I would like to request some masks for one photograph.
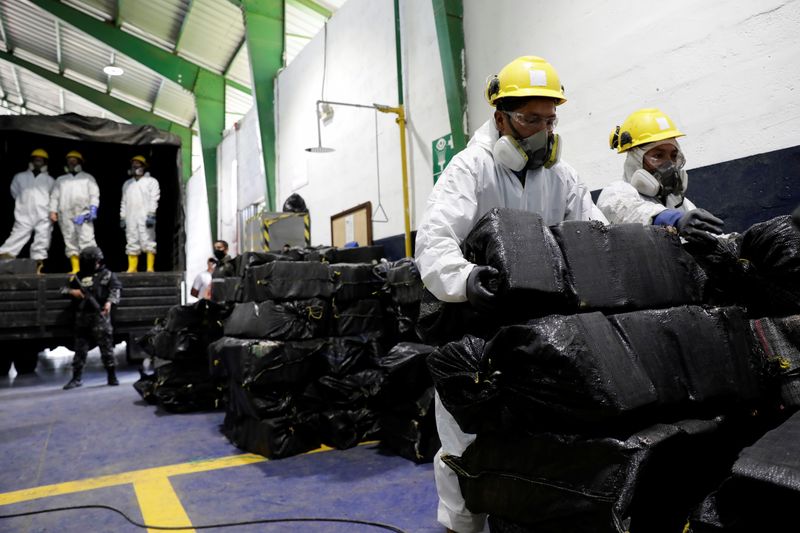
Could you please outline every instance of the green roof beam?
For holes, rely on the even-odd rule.
[[[249,53],[252,77],[262,148],[262,153],[266,178],[266,201],[268,209],[275,210],[276,196],[276,167],[275,92],[276,75],[283,66],[284,53],[285,12],[283,0],[242,0],[241,4],[244,17],[246,36]]]
[[[122,16],[123,0],[117,0],[115,6],[115,10],[113,18],[113,23],[116,28],[121,28],[123,21]]]
[[[217,239],[217,214],[218,206],[217,183],[217,148],[221,141],[225,123],[225,80],[220,76],[211,74],[206,71],[201,71],[198,77],[194,94],[206,182],[212,238]]]
[[[444,80],[449,119],[455,152],[462,150],[466,145],[467,119],[466,82],[464,66],[465,51],[463,25],[463,0],[432,0],[440,57]]]
[[[226,78],[225,80],[225,84],[239,91],[247,94],[252,96],[252,90],[246,86],[234,80]]]

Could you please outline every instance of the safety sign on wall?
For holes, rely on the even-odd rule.
[[[454,154],[454,147],[452,134],[447,134],[447,135],[435,140],[432,143],[433,179],[434,185]]]

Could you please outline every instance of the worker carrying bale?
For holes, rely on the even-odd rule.
[[[683,168],[686,161],[677,138],[685,135],[677,127],[671,118],[657,108],[646,108],[637,111],[628,116],[621,126],[617,126],[610,136],[610,147],[620,153],[628,153],[625,161],[623,179],[613,182],[604,188],[598,199],[597,205],[612,224],[634,223],[674,226],[686,240],[710,239],[712,234],[722,234],[723,221],[704,209],[697,208],[685,195],[688,185],[688,174]]]
[[[61,230],[65,245],[65,254],[70,259],[73,275],[79,271],[79,251],[89,247],[96,247],[94,228],[94,222],[97,218],[98,214],[100,195],[98,184],[92,175],[83,171],[84,159],[80,152],[73,150],[66,154],[66,173],[57,179],[50,196],[50,218],[52,222],[58,222]]]
[[[157,179],[150,175],[146,158],[141,155],[136,155],[130,161],[130,168],[128,172],[131,177],[123,184],[120,208],[120,227],[125,231],[126,243],[126,254],[128,258],[128,272],[137,272],[139,255],[145,251],[147,259],[146,272],[154,272],[156,252],[156,213],[160,197],[160,188]]]
[[[435,185],[418,229],[416,241],[416,259],[424,284],[437,299],[448,302],[469,302],[475,307],[491,312],[499,303],[493,289],[500,275],[494,267],[473,264],[465,258],[461,250],[462,242],[478,220],[492,208],[504,207],[521,209],[541,215],[545,225],[553,225],[565,220],[607,220],[593,203],[589,192],[572,167],[559,159],[561,139],[554,131],[557,123],[556,107],[567,101],[555,67],[540,57],[524,56],[514,60],[489,79],[486,95],[490,105],[496,108],[493,117],[480,127],[464,150],[454,156]],[[485,516],[472,514],[466,508],[455,473],[441,462],[442,453],[459,455],[476,437],[463,432],[436,397],[437,428],[443,445],[433,462],[439,500],[438,520],[448,528],[461,532],[481,531],[484,527]]]
[[[37,147],[30,155],[30,161],[27,170],[18,173],[13,177],[10,187],[10,192],[15,201],[14,224],[10,235],[0,247],[0,259],[11,259],[17,256],[30,238],[33,231],[34,237],[30,250],[30,257],[37,261],[37,272],[41,273],[43,262],[48,256],[48,250],[51,242],[52,224],[48,217],[49,200],[55,181],[48,173],[47,165],[49,157],[45,150]]]
[[[61,289],[62,294],[72,299],[75,316],[75,326],[73,368],[72,379],[64,386],[65,391],[82,385],[82,372],[85,365],[88,350],[95,344],[99,347],[103,364],[107,372],[107,385],[114,386],[119,384],[115,371],[113,332],[111,317],[112,306],[120,303],[122,285],[116,275],[106,267],[102,250],[98,247],[92,246],[82,250],[79,257],[79,268],[77,274],[70,277],[67,285]]]

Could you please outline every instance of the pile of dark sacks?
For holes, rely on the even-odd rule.
[[[281,254],[249,252],[237,257],[229,276],[214,279],[213,296],[234,305],[224,324],[224,336],[210,346],[208,352],[215,375],[226,383],[224,434],[239,448],[275,459],[313,450],[322,444],[339,449],[349,448],[365,440],[380,439],[385,447],[415,461],[429,461],[439,446],[433,422],[433,387],[424,362],[432,347],[420,344],[413,332],[422,288],[418,273],[405,260],[394,263],[376,261],[376,247],[346,249],[314,249],[296,250]]]
[[[213,409],[218,407],[221,396],[219,385],[213,378],[209,368],[207,352],[209,345],[222,336],[222,321],[230,312],[230,308],[207,300],[200,300],[193,304],[173,307],[162,320],[140,339],[141,346],[151,359],[153,369],[152,373],[143,373],[134,387],[146,402],[159,405],[168,412],[179,413]]]
[[[638,225],[605,226],[594,222],[565,222],[548,229],[535,214],[496,208],[479,221],[462,246],[466,258],[477,264],[491,265],[499,271],[498,295],[500,311],[487,317],[466,306],[423,300],[419,328],[435,342],[449,341],[429,355],[428,364],[440,399],[464,432],[478,435],[461,456],[443,454],[442,461],[456,472],[469,511],[488,514],[491,531],[682,532],[694,511],[698,524],[713,524],[713,513],[735,507],[743,487],[754,487],[756,480],[741,481],[740,469],[731,470],[743,449],[786,420],[797,404],[800,334],[791,318],[756,321],[747,302],[728,301],[726,305],[709,305],[710,296],[718,297],[723,282],[694,249],[690,254],[675,234],[663,228]],[[759,232],[758,252],[748,252],[762,279],[789,291],[800,273],[785,253],[795,242],[781,229],[771,237]],[[800,497],[800,462],[791,463],[782,497]],[[728,476],[737,479],[723,486],[728,497],[718,509],[711,495]],[[778,429],[782,446],[795,450],[797,443],[786,440],[790,431]],[[761,479],[769,477],[769,460],[759,466]],[[754,238],[742,240],[742,250],[754,250]]]

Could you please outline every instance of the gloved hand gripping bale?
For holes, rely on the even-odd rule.
[[[112,305],[119,305],[122,286],[116,275],[105,267],[103,254],[99,247],[90,247],[81,251],[79,258],[79,270],[77,274],[70,277],[67,285],[60,292],[72,299],[75,316],[73,371],[72,379],[64,386],[65,391],[82,385],[82,374],[88,351],[94,343],[100,348],[102,362],[107,372],[107,383],[112,386],[119,384],[115,371],[113,332],[111,321]]]
[[[490,313],[495,309],[497,298],[497,292],[499,280],[499,273],[494,267],[488,266],[476,266],[468,276],[466,284],[466,292],[467,298],[471,305],[480,311],[486,313]]]
[[[699,241],[714,240],[713,234],[721,234],[724,222],[704,209],[698,208],[688,212],[680,217],[675,224],[675,226],[681,236],[689,240]]]

